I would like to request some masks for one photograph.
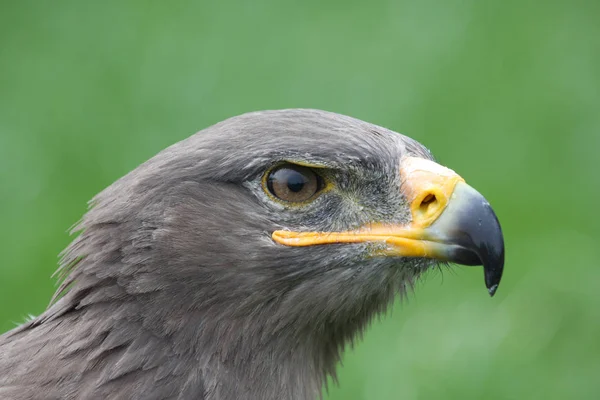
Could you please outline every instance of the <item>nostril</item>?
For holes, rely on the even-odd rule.
[[[424,213],[425,213],[429,210],[431,206],[435,206],[437,202],[437,197],[433,194],[429,194],[424,197],[419,206],[420,211]]]

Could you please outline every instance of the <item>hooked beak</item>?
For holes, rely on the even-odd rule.
[[[466,265],[483,265],[485,282],[489,294],[493,296],[497,289],[502,276],[504,261],[504,241],[499,221],[486,199],[453,171],[431,161],[414,157],[406,157],[401,164],[400,173],[403,178],[401,189],[410,206],[412,218],[411,222],[405,225],[373,223],[352,231],[338,232],[296,232],[279,230],[272,233],[272,237],[275,242],[289,246],[307,246],[340,243],[385,243],[387,247],[382,254],[391,256],[431,258]]]

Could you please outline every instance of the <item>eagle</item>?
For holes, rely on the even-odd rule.
[[[90,208],[73,230],[79,234],[62,254],[58,273],[61,282],[46,311],[0,337],[0,399],[83,399],[312,400],[318,398],[328,376],[333,376],[345,346],[352,342],[395,298],[408,292],[424,272],[451,263],[483,266],[485,286],[492,296],[498,288],[504,266],[504,244],[500,224],[488,201],[453,170],[437,164],[429,150],[415,140],[382,127],[336,113],[307,109],[250,112],[215,124],[167,148],[108,187],[90,201]]]

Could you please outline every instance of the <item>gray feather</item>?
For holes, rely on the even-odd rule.
[[[59,274],[63,282],[45,313],[0,337],[0,399],[70,399],[93,398],[118,399],[313,399],[318,396],[327,375],[335,376],[335,366],[345,345],[351,342],[377,313],[384,311],[396,293],[403,293],[432,262],[421,260],[364,258],[365,245],[337,245],[297,248],[278,246],[269,237],[276,229],[306,229],[322,231],[351,229],[370,221],[407,221],[410,215],[399,190],[398,168],[400,159],[409,154],[431,159],[429,151],[413,140],[383,128],[348,117],[316,110],[286,110],[251,113],[220,122],[165,150],[104,190],[92,200],[89,211],[75,229],[80,234],[63,253]],[[302,211],[270,201],[259,185],[264,170],[281,161],[309,162],[327,167],[338,184],[335,193],[320,197]]]

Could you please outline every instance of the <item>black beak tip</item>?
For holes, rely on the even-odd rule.
[[[489,295],[494,296],[500,283],[503,273],[505,257],[505,251],[503,233],[499,222],[495,214],[487,202],[483,214],[487,216],[488,223],[480,226],[481,230],[477,233],[480,241],[478,241],[477,252],[483,265],[485,282]]]
[[[484,266],[484,272],[485,284],[491,297],[496,293],[502,277],[504,265],[504,245],[502,240],[493,250],[492,254],[488,253],[482,263]]]
[[[498,284],[494,284],[488,287],[488,292],[491,297],[493,297],[496,292],[497,289],[499,285]]]

